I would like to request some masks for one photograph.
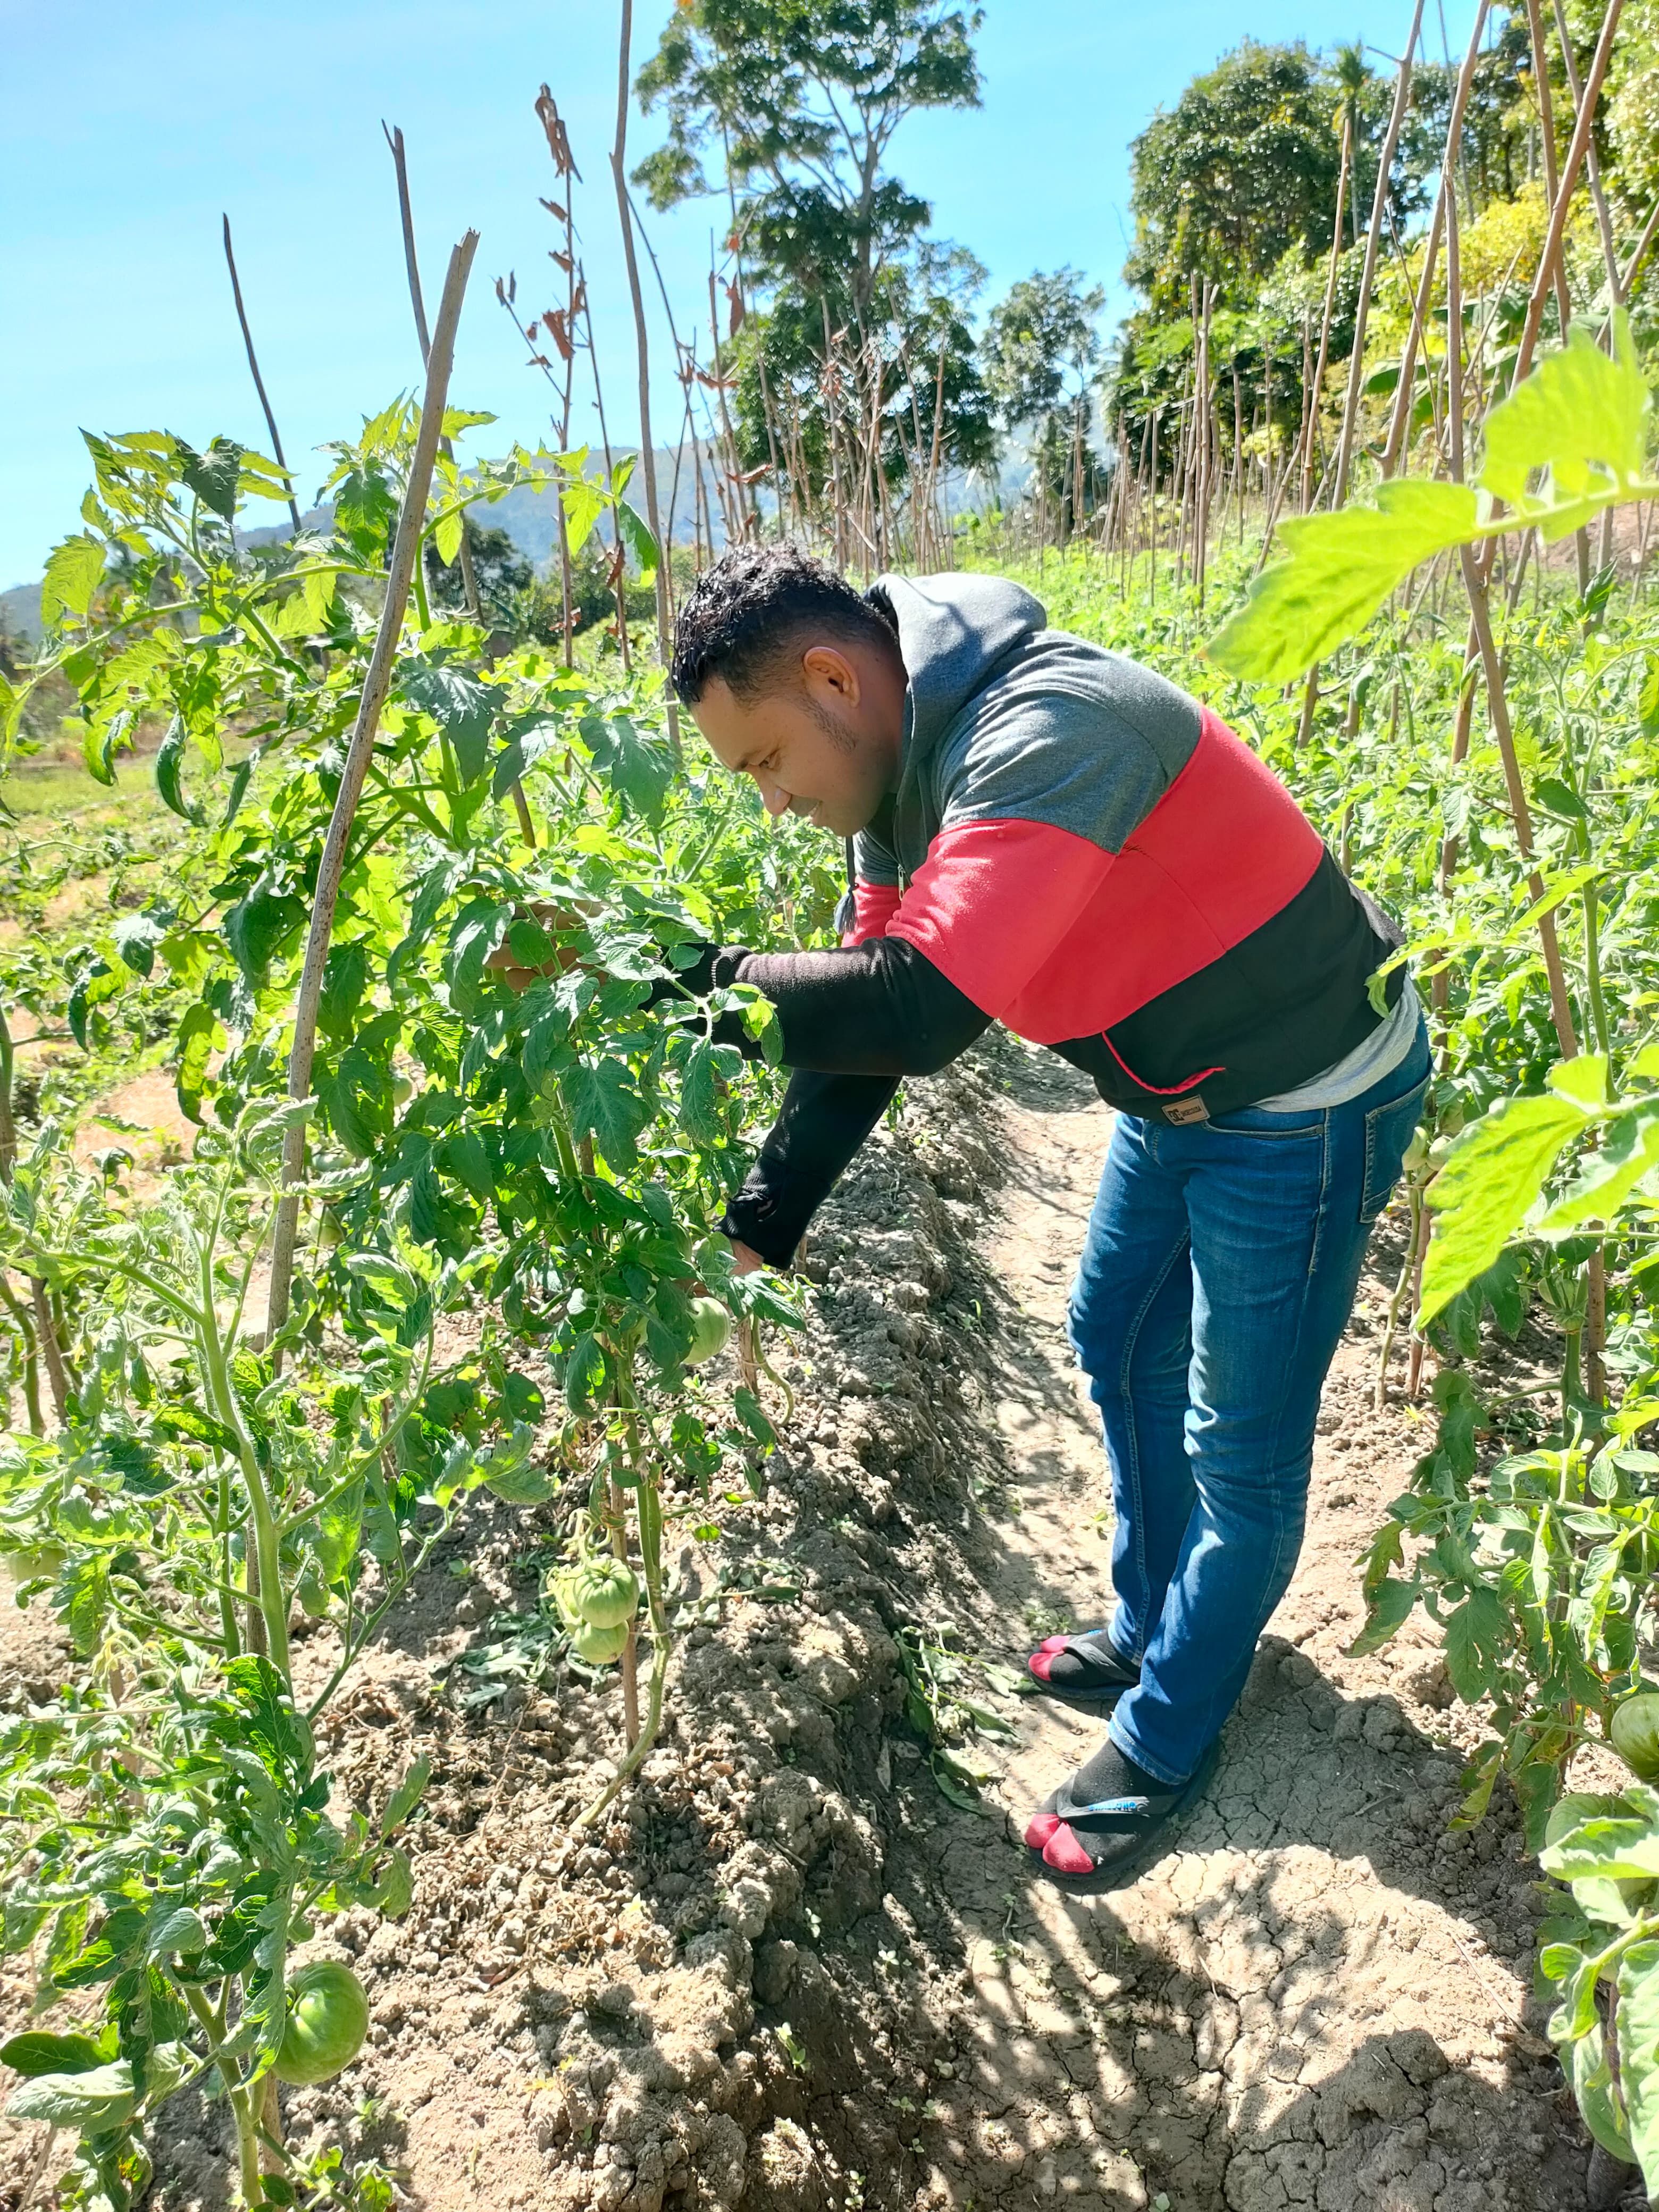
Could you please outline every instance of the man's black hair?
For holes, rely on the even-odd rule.
[[[884,592],[861,594],[832,568],[791,542],[735,547],[701,575],[678,614],[670,678],[679,699],[689,706],[699,701],[710,678],[719,676],[745,704],[777,685],[805,643],[818,638],[897,648],[896,626]]]

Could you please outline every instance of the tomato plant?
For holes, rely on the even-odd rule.
[[[422,1780],[340,1824],[313,1750],[316,1719],[476,1488],[529,1511],[577,1480],[572,1652],[621,1670],[623,1746],[592,1818],[647,1758],[661,1724],[671,1653],[665,1531],[680,1516],[706,1530],[714,1480],[757,1482],[773,1433],[755,1390],[711,1383],[704,1370],[735,1316],[794,1319],[774,1280],[738,1276],[713,1224],[747,1164],[749,1121],[773,1095],[714,1028],[733,1013],[764,1043],[772,1018],[751,993],[686,998],[677,981],[702,941],[826,927],[840,872],[787,834],[781,851],[752,797],[704,770],[677,777],[658,678],[604,655],[574,670],[534,645],[494,658],[478,624],[431,616],[416,591],[348,844],[322,977],[310,1095],[285,1100],[284,1071],[318,872],[382,619],[382,580],[420,423],[399,406],[334,450],[332,535],[251,547],[234,527],[240,499],[278,486],[269,465],[220,441],[202,453],[162,434],[91,441],[97,487],[47,578],[56,639],[40,668],[75,684],[88,769],[101,781],[131,775],[133,737],[161,729],[152,775],[184,842],[142,904],[27,986],[88,1047],[131,1006],[163,1024],[196,1156],[149,1205],[77,1166],[52,1121],[5,1159],[0,1274],[29,1319],[24,1380],[50,1370],[61,1425],[8,1438],[0,1462],[0,1550],[70,1629],[78,1669],[61,1699],[5,1735],[9,1948],[44,1944],[41,2004],[71,2004],[94,2066],[27,2044],[14,2111],[79,2129],[83,2200],[131,2203],[145,2185],[144,2122],[180,2083],[213,2075],[234,2112],[246,2202],[289,2202],[303,2182],[283,2151],[273,2085],[313,2008],[292,1956],[324,1913],[362,1903],[396,1916],[410,1893],[398,1832]],[[623,483],[595,492],[575,457],[516,455],[500,468],[434,480],[422,526],[442,552],[464,504],[526,480],[560,483],[576,536]],[[273,1217],[284,1190],[300,1199],[301,1233],[283,1310],[264,1312]],[[296,1692],[289,1647],[301,1620],[333,1655],[320,1695]],[[466,1348],[441,1363],[439,1324]],[[303,1128],[301,1182],[283,1166]]]

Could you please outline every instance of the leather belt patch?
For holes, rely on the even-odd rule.
[[[1163,1109],[1165,1120],[1177,1127],[1208,1121],[1208,1111],[1201,1096],[1192,1096],[1167,1105]]]

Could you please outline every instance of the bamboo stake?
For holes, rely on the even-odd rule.
[[[1354,439],[1359,415],[1365,337],[1383,219],[1388,203],[1389,174],[1407,109],[1413,72],[1413,57],[1420,30],[1425,0],[1418,0],[1397,76],[1394,102],[1382,152],[1366,241],[1332,502],[1333,508],[1340,507],[1346,497]]]
[[[1548,57],[1539,0],[1527,0],[1528,20],[1540,120],[1540,149],[1547,204],[1553,207],[1559,191],[1559,172],[1553,99],[1548,70]],[[1571,304],[1564,270],[1559,264],[1555,271],[1558,312],[1564,337],[1571,319]]]
[[[1601,175],[1599,160],[1592,133],[1585,149],[1588,182],[1596,217],[1613,307],[1624,305],[1620,270],[1607,203]],[[1576,104],[1582,104],[1582,92],[1569,29],[1561,0],[1552,1],[1568,85]],[[1536,6],[1536,0],[1529,0],[1529,4]]]
[[[430,347],[415,237],[404,139],[401,126],[390,131],[383,119],[381,127],[392,153],[398,190],[407,276],[423,370],[427,365]],[[483,618],[473,561],[464,519],[458,557],[462,580],[464,600],[470,617],[482,626]],[[514,784],[521,826],[532,849],[535,842],[524,805],[521,788]],[[446,459],[453,460],[453,443],[446,435],[440,440],[440,451]]]
[[[429,355],[418,431],[389,564],[380,621],[318,872],[312,919],[296,1004],[288,1069],[288,1097],[295,1103],[309,1099],[323,976],[351,829],[374,748],[380,712],[391,687],[398,645],[422,538],[425,514],[453,363],[455,337],[478,234],[469,229],[452,252]],[[306,1155],[305,1125],[296,1121],[285,1134],[281,1195],[273,1239],[265,1340],[268,1346],[287,1322]]]
[[[665,671],[672,662],[673,646],[667,577],[669,554],[662,535],[650,410],[648,337],[635,245],[632,214],[624,168],[629,86],[632,0],[621,0],[618,94],[616,138],[611,157],[636,337],[641,432],[641,465],[645,487],[647,522],[658,551],[654,576],[659,657]],[[672,756],[678,768],[683,758],[677,704],[671,693],[665,702]]]
[[[288,471],[280,435],[258,366],[251,330],[245,309],[234,252],[228,215],[222,215],[223,248],[233,288],[234,299],[251,373],[272,442],[273,457],[290,485],[287,502],[296,537],[301,529],[301,518],[292,492],[292,479]]]
[[[404,139],[401,126],[389,131],[383,118],[382,128],[394,160],[407,277],[423,371],[429,362],[430,345],[415,236]],[[486,627],[464,514],[458,554],[465,604],[470,617],[481,627]],[[522,838],[529,850],[535,851],[538,843],[520,778],[514,777],[509,789]],[[453,444],[447,435],[440,435],[439,452],[453,463]]]
[[[1319,402],[1327,366],[1338,271],[1342,252],[1342,225],[1352,131],[1352,116],[1345,112],[1337,205],[1322,313],[1316,366],[1306,410],[1306,426],[1302,458],[1301,512],[1307,513],[1311,503],[1314,442]]]
[[[559,451],[568,451],[574,390],[575,342],[578,307],[573,182],[583,182],[570,147],[568,132],[546,82],[540,86],[534,110],[542,124],[562,195],[562,203],[544,203],[557,221],[562,215],[565,239],[562,257],[551,256],[566,276],[566,304],[563,325],[565,343],[562,349],[564,374],[559,426]],[[562,599],[563,659],[566,668],[574,666],[574,575],[567,521],[562,497],[556,506]]]
[[[1561,251],[1571,201],[1589,143],[1595,112],[1611,57],[1614,36],[1622,11],[1623,0],[1609,0],[1589,76],[1581,96],[1573,136],[1562,169],[1559,185],[1552,207],[1550,222],[1528,309],[1511,381],[1511,390],[1523,381],[1529,371],[1541,326],[1544,307],[1553,285],[1555,264]]]
[[[1535,863],[1531,817],[1508,709],[1504,669],[1497,648],[1491,620],[1486,571],[1475,547],[1463,546],[1459,554],[1470,609],[1473,642],[1479,649],[1494,737],[1498,744],[1518,849],[1528,869],[1528,890],[1534,902],[1541,905],[1546,890]],[[1461,251],[1455,202],[1449,204],[1447,233],[1449,392],[1448,407],[1453,481],[1462,483],[1465,477],[1461,316]],[[1553,1020],[1563,1058],[1577,1057],[1579,1048],[1553,911],[1540,911],[1536,924],[1546,969]]]

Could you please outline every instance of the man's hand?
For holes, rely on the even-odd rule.
[[[732,1239],[732,1245],[735,1272],[741,1275],[757,1271],[768,1265],[761,1255],[739,1240]]]
[[[522,992],[538,981],[556,976],[578,964],[579,957],[572,947],[556,945],[551,957],[538,964],[526,965],[513,948],[511,929],[507,939],[489,956],[484,963],[486,972],[505,982],[510,988]],[[549,934],[582,927],[584,916],[553,902],[532,901],[515,908],[514,928],[523,923],[536,925]]]

